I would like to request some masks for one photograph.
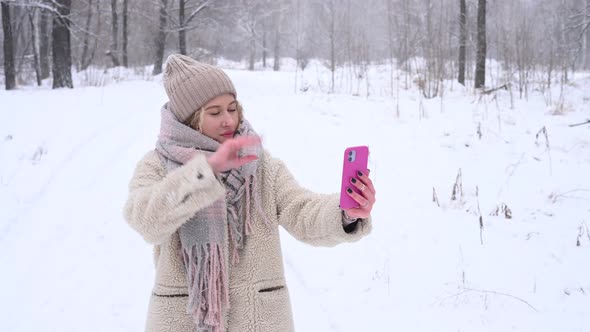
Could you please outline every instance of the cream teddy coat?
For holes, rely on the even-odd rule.
[[[251,234],[247,236],[244,248],[240,252],[239,262],[230,266],[229,277],[230,307],[224,316],[226,330],[232,332],[286,332],[294,330],[289,296],[284,274],[278,226],[282,226],[297,239],[315,246],[333,246],[339,243],[356,241],[370,232],[371,219],[360,219],[355,229],[351,233],[344,232],[338,194],[326,195],[313,193],[299,186],[283,163],[264,152],[260,159],[257,174],[261,208],[272,223],[269,227],[256,208],[249,206],[253,226]],[[138,164],[129,185],[129,195],[124,210],[125,219],[148,243],[153,244],[156,275],[148,310],[146,332],[193,332],[196,326],[186,312],[187,298],[186,275],[180,249],[178,230],[195,212],[225,196],[225,189],[215,176],[204,156],[198,155],[189,162],[167,174],[164,166],[155,151],[149,151]]]

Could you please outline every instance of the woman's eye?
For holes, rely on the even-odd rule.
[[[220,112],[213,112],[215,113],[210,113],[211,115],[216,116],[220,114]]]
[[[228,109],[228,112],[234,112],[238,109]]]

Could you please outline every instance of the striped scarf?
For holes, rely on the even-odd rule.
[[[245,245],[245,236],[251,232],[251,221],[249,213],[250,199],[254,191],[257,160],[239,168],[222,173],[220,177],[226,188],[226,197],[196,212],[194,216],[179,229],[182,253],[186,270],[189,294],[187,311],[193,318],[199,332],[216,332],[224,330],[223,313],[229,306],[228,277],[228,266],[225,260],[229,240],[233,243],[232,262],[237,262],[239,258],[238,251]],[[161,127],[156,149],[169,172],[186,163],[197,154],[210,155],[216,151],[220,143],[178,121],[166,104],[161,111]],[[247,121],[243,119],[236,134],[242,136],[257,135]],[[246,200],[245,205],[241,203],[244,196]],[[256,151],[256,155],[260,156],[261,151]]]

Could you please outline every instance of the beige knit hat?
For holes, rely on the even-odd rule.
[[[179,54],[172,54],[167,58],[163,78],[163,82],[165,89],[170,101],[169,106],[172,113],[176,116],[179,121],[184,122],[196,111],[206,104],[210,100],[220,95],[228,93],[237,97],[237,93],[233,84],[229,77],[219,68],[199,62],[187,56]]]

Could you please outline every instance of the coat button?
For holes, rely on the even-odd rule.
[[[203,174],[199,172],[197,175],[197,179],[199,179],[199,180],[203,178]]]

